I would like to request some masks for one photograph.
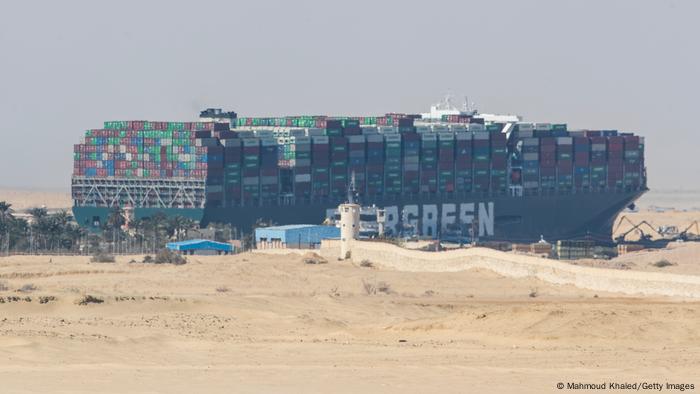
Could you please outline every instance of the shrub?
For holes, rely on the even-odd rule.
[[[179,265],[186,264],[187,260],[181,255],[168,249],[161,249],[156,255],[154,261],[155,264],[170,264]]]
[[[373,267],[373,263],[370,261],[366,259],[365,259],[361,261],[360,266],[362,267],[371,268]]]
[[[152,256],[148,255],[145,255],[142,261],[144,263],[153,263],[153,259]]]
[[[37,287],[32,284],[26,284],[17,290],[19,292],[28,293],[37,290]]]
[[[530,290],[529,297],[534,298],[538,296],[538,290],[535,288]]]
[[[216,291],[219,292],[228,292],[230,289],[228,287],[224,286],[220,286],[216,288]]]
[[[104,252],[101,251],[92,256],[92,257],[90,261],[94,263],[113,263],[115,262],[115,258],[114,256]]]
[[[314,253],[306,253],[303,258],[303,262],[306,264],[326,264],[327,262],[324,258]]]
[[[0,291],[5,291],[9,290],[9,288],[7,284],[8,283],[3,281],[1,282],[0,283]]]
[[[390,286],[387,282],[381,281],[383,282],[379,282],[376,287],[377,291],[385,294],[389,294],[393,292],[392,291]]]
[[[90,295],[86,295],[81,299],[79,300],[78,304],[81,305],[85,305],[93,303],[100,304],[104,302],[104,300],[100,298]]]
[[[363,288],[366,294],[368,295],[372,295],[376,294],[376,288],[374,284],[364,280],[363,278],[362,282]]]
[[[665,259],[662,259],[652,264],[656,267],[661,268],[662,268],[674,265],[673,263]]]

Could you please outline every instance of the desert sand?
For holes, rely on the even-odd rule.
[[[0,257],[0,281],[6,289],[0,293],[0,378],[3,392],[137,393],[248,392],[463,392],[532,393],[557,392],[557,382],[643,381],[700,384],[700,302],[660,298],[640,298],[593,292],[565,286],[549,285],[533,279],[514,280],[481,270],[452,273],[407,273],[334,261],[316,265],[305,264],[299,255],[270,256],[246,253],[234,256],[192,256],[185,266],[127,263],[134,257],[119,256],[117,263],[90,263],[87,257]],[[104,302],[78,305],[87,294]],[[385,290],[368,295],[363,282]]]

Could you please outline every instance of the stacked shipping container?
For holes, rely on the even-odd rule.
[[[234,123],[239,126],[256,126],[249,130],[229,131],[228,124],[163,122],[105,122],[104,128],[87,131],[84,143],[75,146],[74,176],[137,179],[200,179],[205,181],[207,206],[225,206],[279,204],[281,197],[291,195],[298,201],[344,200],[352,177],[358,194],[362,196],[395,198],[401,195],[436,194],[448,196],[456,193],[505,194],[510,186],[521,186],[527,191],[539,190],[565,192],[584,190],[636,188],[644,185],[643,141],[637,136],[608,131],[568,132],[564,124],[517,124],[509,141],[502,124],[480,124],[469,118],[456,118],[457,124],[414,126],[414,117],[403,114],[388,114],[383,117],[330,117],[240,118]]]

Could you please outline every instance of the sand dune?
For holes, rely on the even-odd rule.
[[[80,257],[0,257],[0,280],[8,290],[0,291],[0,376],[5,390],[16,392],[386,392],[551,392],[559,381],[579,381],[659,379],[699,384],[696,372],[700,366],[700,303],[663,299],[642,299],[545,284],[532,279],[512,280],[481,270],[453,273],[410,273],[359,267],[348,263],[304,264],[299,255],[273,256],[244,254],[232,257],[193,257],[185,266],[162,266],[127,263],[132,257],[120,257],[116,264],[92,264]],[[387,289],[368,296],[362,282],[378,286],[385,282]],[[88,294],[105,301],[99,304],[77,305]],[[30,284],[37,288],[25,294],[16,290]]]

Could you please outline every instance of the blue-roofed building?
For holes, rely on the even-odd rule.
[[[256,247],[260,249],[279,248],[319,248],[322,239],[332,239],[340,237],[340,229],[333,226],[316,225],[306,224],[301,224],[297,225],[289,225],[258,228],[255,231],[255,237]]]
[[[187,254],[191,255],[196,254],[207,254],[211,255],[216,254],[230,254],[235,250],[231,244],[202,239],[195,239],[184,241],[167,243],[166,247],[171,250],[177,251],[183,254]]]

